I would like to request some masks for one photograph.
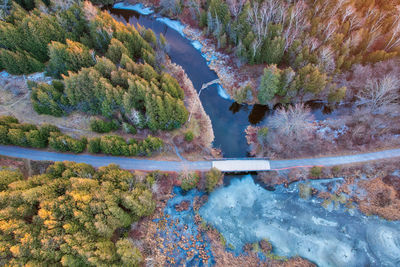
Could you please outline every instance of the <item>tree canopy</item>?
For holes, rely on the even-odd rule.
[[[152,194],[146,186],[138,182],[133,174],[114,165],[100,168],[96,171],[92,166],[70,162],[58,162],[48,168],[44,174],[31,177],[25,180],[20,173],[6,169],[0,170],[0,207],[2,215],[0,219],[0,242],[1,252],[0,261],[1,265],[66,266],[138,266],[142,259],[141,253],[127,236],[131,224],[143,217],[153,213],[155,206]]]

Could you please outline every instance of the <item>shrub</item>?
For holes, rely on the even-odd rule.
[[[190,191],[192,189],[196,187],[199,181],[199,176],[197,173],[193,172],[183,172],[181,175],[181,188],[186,191]]]
[[[49,141],[49,146],[54,149],[61,152],[72,152],[77,154],[82,152],[86,149],[87,143],[87,139],[83,138],[79,140],[63,134],[59,133],[54,133],[54,132],[50,134]]]
[[[25,123],[11,123],[13,124],[9,124],[10,128],[17,129],[19,129],[23,131],[23,132],[27,132],[31,130],[37,130],[37,126],[33,124]]]
[[[9,139],[8,138],[8,127],[4,126],[5,125],[0,125],[0,144],[6,145],[10,143]]]
[[[18,146],[26,146],[28,145],[26,137],[24,131],[20,129],[9,129],[7,137],[11,144]]]
[[[45,83],[40,83],[32,87],[32,91],[31,100],[35,111],[40,114],[46,114],[58,117],[64,116],[65,112],[63,107],[68,105],[68,101],[64,94],[64,83],[57,81],[53,81],[52,85]]]
[[[211,170],[206,173],[206,190],[209,194],[210,193],[214,190],[215,187],[221,179],[222,178],[222,174],[221,171],[215,168],[212,168]]]
[[[135,135],[137,132],[136,128],[132,125],[127,123],[123,123],[122,127],[125,133],[131,134]]]
[[[43,139],[49,140],[47,139],[50,137],[50,133],[55,132],[55,133],[59,133],[60,131],[58,127],[50,124],[44,124],[40,126],[39,131]]]
[[[185,133],[185,140],[189,142],[193,141],[194,137],[194,135],[192,131],[187,131],[189,132]]]
[[[106,121],[101,119],[93,119],[92,121],[91,119],[90,126],[91,130],[98,133],[106,133],[119,129],[120,126],[117,120],[110,121]]]
[[[334,166],[331,168],[331,172],[334,177],[338,177],[340,174],[342,169],[341,166]]]
[[[18,119],[14,118],[16,117],[10,116],[0,116],[0,125],[8,125],[12,123],[19,123]]]
[[[313,178],[320,178],[322,174],[322,167],[318,166],[315,166],[311,168],[310,173],[310,177]]]
[[[101,139],[98,137],[94,138],[93,138],[89,140],[88,145],[88,151],[91,153],[96,154],[101,152],[100,141]]]
[[[114,156],[129,156],[130,154],[128,145],[124,138],[123,138],[119,136],[102,136],[100,142],[100,144],[101,152],[105,154],[110,154]]]
[[[39,148],[45,148],[47,145],[47,138],[46,138],[42,135],[41,134],[39,130],[30,130],[30,131],[25,133],[26,137],[27,143],[30,147]]]

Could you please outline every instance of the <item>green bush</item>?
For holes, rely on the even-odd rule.
[[[42,135],[41,134],[39,130],[30,130],[30,131],[25,133],[28,146],[35,148],[43,148],[47,147],[47,138],[46,138]]]
[[[338,177],[339,176],[342,170],[342,167],[340,166],[334,166],[331,168],[331,172],[334,177]]]
[[[64,94],[64,85],[61,81],[54,80],[51,85],[45,83],[41,83],[37,84],[32,87],[31,102],[32,100],[33,107],[37,113],[42,114],[46,114],[58,117],[65,115],[64,107],[68,106],[68,100]]]
[[[4,125],[0,125],[0,144],[6,145],[10,143],[8,136],[8,127]]]
[[[16,117],[10,116],[0,116],[0,125],[8,125],[12,123],[19,123],[18,119],[14,118]]]
[[[70,152],[77,153],[75,154],[81,153],[86,149],[87,143],[87,139],[83,138],[79,140],[66,135],[60,133],[56,133],[52,132],[50,135],[49,140],[49,146],[55,150],[62,152]]]
[[[185,133],[185,140],[189,142],[193,141],[194,137],[194,135],[192,131],[189,131]]]
[[[23,132],[27,132],[31,130],[37,130],[37,126],[33,124],[25,123],[12,123],[8,125],[10,126],[8,127],[15,129],[19,129],[23,131]]]
[[[221,171],[215,168],[212,168],[211,170],[206,173],[206,191],[209,193],[211,193],[222,178],[223,176]]]
[[[98,137],[94,138],[93,138],[89,140],[88,145],[88,151],[91,153],[96,154],[101,152],[101,148],[100,143],[101,139]]]
[[[117,120],[110,121],[106,121],[101,119],[93,119],[92,121],[91,119],[90,126],[91,130],[98,133],[107,133],[113,131],[118,130],[120,126]]]
[[[132,125],[127,123],[123,123],[122,127],[125,133],[131,134],[135,135],[137,132],[136,128]]]
[[[42,138],[47,140],[50,136],[50,133],[55,132],[60,132],[59,128],[53,125],[49,124],[44,124],[40,126],[39,131],[42,137]]]
[[[102,136],[100,142],[100,144],[101,152],[105,154],[110,154],[114,156],[129,156],[130,154],[128,145],[124,138],[123,138],[119,136]]]
[[[27,146],[28,144],[24,131],[20,129],[10,129],[9,128],[7,137],[11,144],[18,146]]]
[[[196,187],[199,181],[199,176],[197,173],[193,172],[185,172],[181,174],[181,188],[186,191],[190,191],[192,189]]]
[[[311,168],[310,173],[310,177],[313,178],[321,178],[322,174],[322,167],[318,166],[315,166]]]

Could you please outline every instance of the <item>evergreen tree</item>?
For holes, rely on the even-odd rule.
[[[270,67],[264,69],[264,75],[262,76],[258,94],[258,98],[261,104],[266,104],[273,99],[280,89],[280,84],[281,74],[280,70],[274,65],[268,66]]]
[[[52,85],[45,83],[40,83],[33,87],[32,90],[31,100],[34,108],[37,113],[42,114],[47,114],[59,117],[65,114],[64,108],[69,104],[68,101],[64,95],[64,84],[56,81],[53,81]]]
[[[56,78],[60,78],[62,74],[66,75],[68,71],[76,72],[85,67],[89,67],[94,65],[94,59],[91,53],[87,47],[80,43],[72,41],[67,39],[65,44],[53,41],[49,46],[49,53],[50,59],[47,70],[50,75]]]
[[[121,60],[122,55],[124,54],[128,56],[129,58],[132,57],[132,56],[129,51],[124,45],[122,42],[115,38],[113,38],[112,40],[111,38],[110,44],[107,51],[106,56],[109,59],[115,64],[118,64]]]

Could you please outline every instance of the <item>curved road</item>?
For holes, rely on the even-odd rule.
[[[121,168],[133,170],[145,170],[150,171],[154,170],[169,171],[180,171],[184,169],[193,170],[209,170],[212,165],[212,161],[199,161],[195,162],[185,161],[162,161],[105,156],[99,156],[83,154],[76,155],[53,152],[10,146],[0,146],[0,155],[34,160],[55,161],[72,161],[89,164],[96,167],[106,166],[112,163],[118,164]],[[288,160],[273,160],[269,162],[272,170],[286,169],[304,166],[329,166],[356,163],[384,159],[400,157],[400,149],[393,149],[376,152],[361,154],[341,156],[302,159]]]

